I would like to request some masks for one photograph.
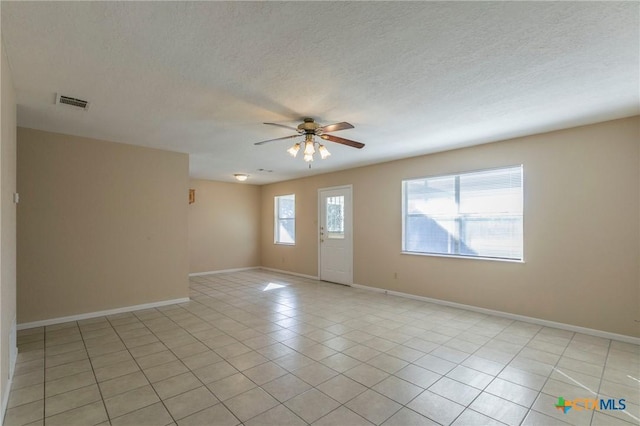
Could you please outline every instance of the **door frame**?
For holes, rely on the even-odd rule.
[[[322,281],[322,249],[320,239],[320,228],[322,221],[322,191],[343,190],[348,190],[350,194],[349,200],[350,204],[348,214],[349,223],[351,224],[351,229],[347,236],[345,236],[350,248],[349,253],[350,272],[348,282],[348,284],[343,284],[350,286],[353,284],[353,254],[354,250],[353,241],[354,226],[353,217],[353,185],[351,184],[337,186],[318,188],[317,193],[318,201],[317,199],[318,209],[316,227],[318,254],[318,279]],[[345,217],[346,222],[347,217]]]

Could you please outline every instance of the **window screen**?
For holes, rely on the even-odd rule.
[[[282,244],[295,244],[295,197],[294,193],[289,195],[277,196],[274,199],[275,213],[274,211],[275,221],[275,228],[274,232],[275,238],[275,243]]]
[[[408,180],[403,181],[404,222],[403,227],[403,251],[407,252],[521,260],[523,255],[523,166],[510,167],[450,175]]]

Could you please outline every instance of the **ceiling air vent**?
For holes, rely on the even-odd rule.
[[[63,104],[78,108],[84,109],[86,111],[89,107],[89,102],[84,100],[79,99],[58,94],[56,96],[56,104]]]

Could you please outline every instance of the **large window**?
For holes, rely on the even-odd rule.
[[[523,260],[523,170],[521,166],[502,168],[450,175],[408,180],[403,181],[403,251],[411,253],[433,254],[518,260]]]
[[[293,194],[288,195],[276,196],[274,199],[275,211],[275,228],[274,232],[276,244],[295,244],[295,195]]]

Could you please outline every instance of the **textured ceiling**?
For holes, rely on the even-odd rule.
[[[249,183],[265,183],[623,117],[639,114],[639,2],[125,2],[1,2],[2,36],[17,91],[19,125],[33,128],[189,153],[191,177],[230,181],[234,172],[250,173]],[[310,171],[301,158],[292,159],[285,151],[292,139],[254,147],[253,142],[292,134],[288,130],[260,123],[276,122],[295,126],[306,115],[324,124],[347,120],[356,127],[334,135],[365,142],[367,147],[360,150],[329,143],[332,157],[315,161]],[[91,101],[89,111],[78,111],[54,103],[56,92]]]

